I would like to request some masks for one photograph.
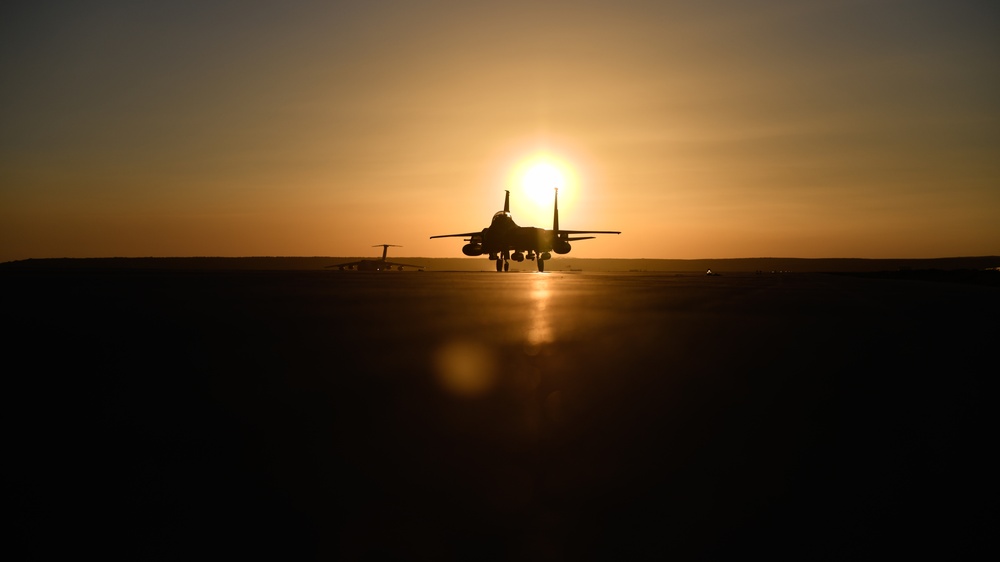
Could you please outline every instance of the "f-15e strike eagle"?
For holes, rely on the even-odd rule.
[[[573,236],[581,234],[620,234],[620,231],[597,231],[565,230],[559,229],[558,200],[558,188],[555,188],[553,226],[551,230],[534,227],[520,227],[512,219],[509,208],[509,190],[505,191],[504,209],[494,214],[490,226],[477,232],[472,232],[431,236],[430,238],[465,237],[467,244],[461,249],[466,256],[479,256],[485,254],[496,263],[496,272],[509,271],[509,260],[520,262],[525,259],[536,260],[539,273],[544,271],[544,262],[551,259],[551,252],[558,254],[568,254],[572,248],[570,242],[595,238],[594,236]]]

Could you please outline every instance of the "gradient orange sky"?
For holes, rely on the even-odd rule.
[[[560,227],[623,231],[576,244],[569,257],[673,258],[800,257],[914,258],[1000,254],[1000,4],[994,1],[731,1],[693,2],[222,2],[200,1],[8,2],[0,10],[0,261],[52,257],[169,256],[366,256],[379,254],[372,244],[401,244],[390,256],[462,257],[460,239],[429,240],[430,236],[485,228],[510,188],[512,217],[523,226],[551,227],[551,200],[530,198],[516,177],[528,161],[555,161],[566,173],[560,196]]]

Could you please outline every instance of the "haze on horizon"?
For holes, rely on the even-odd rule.
[[[112,2],[9,2],[0,9],[0,261],[47,257],[172,256],[366,256],[380,243],[400,244],[393,256],[461,257],[459,239],[429,240],[431,235],[483,229],[510,188],[512,217],[522,226],[551,227],[551,195],[526,192],[518,177],[534,163],[547,162],[561,170],[560,223],[566,229],[622,230],[622,234],[576,243],[569,257],[692,259],[774,256],[793,257],[920,258],[1000,254],[1000,5],[992,1],[798,0],[675,2],[302,2],[222,1]]]

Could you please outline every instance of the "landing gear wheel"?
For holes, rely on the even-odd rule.
[[[545,260],[541,259],[537,259],[537,263],[538,271],[540,272],[544,272],[544,264]]]
[[[503,262],[502,258],[498,258],[496,261],[496,271],[499,272],[503,271]]]
[[[503,271],[505,272],[509,271],[509,263],[508,261],[504,261],[503,264]]]

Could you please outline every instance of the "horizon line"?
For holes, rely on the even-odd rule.
[[[959,255],[924,257],[831,257],[764,256],[732,257],[668,258],[634,257],[591,257],[557,256],[552,259],[569,260],[645,260],[670,261],[740,260],[753,260],[774,259],[797,260],[918,260],[975,259],[1000,259],[1000,255]],[[165,260],[178,259],[334,259],[360,257],[366,257],[355,254],[344,254],[342,255],[242,255],[236,256],[214,255],[156,256],[98,256],[76,257],[63,256],[59,257],[35,257],[16,259],[0,262],[2,264],[30,261],[55,260],[100,260],[161,259]],[[470,261],[483,259],[482,257],[454,256],[435,257],[431,256],[397,256],[392,259],[442,259]]]

